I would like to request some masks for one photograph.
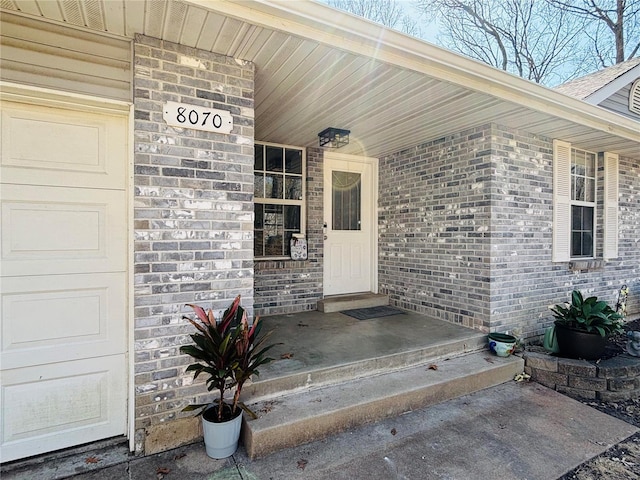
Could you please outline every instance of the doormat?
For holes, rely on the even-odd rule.
[[[400,314],[404,314],[405,312],[397,308],[389,306],[378,306],[376,307],[362,308],[358,309],[354,309],[342,311],[340,313],[350,316],[359,320],[364,320],[388,316]]]

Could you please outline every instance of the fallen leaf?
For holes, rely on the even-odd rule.
[[[395,436],[397,433],[397,432],[396,428],[392,428],[390,433]]]
[[[260,410],[261,413],[266,413],[264,414],[271,412],[274,406],[275,401],[266,401],[264,405]]]
[[[187,456],[186,453],[182,453],[177,455],[174,457],[174,460],[178,460],[183,458]]]
[[[589,440],[590,442],[601,446],[605,446],[606,444],[602,442],[598,441]]]
[[[99,462],[99,459],[95,457],[88,457],[87,459],[86,457],[85,463],[90,464],[95,464]]]
[[[493,359],[489,357],[485,357],[484,359],[489,363],[494,363],[494,360]]]
[[[309,462],[305,459],[299,459],[297,463],[297,468],[303,470],[304,470],[308,463]]]
[[[285,353],[281,355],[281,359],[290,359],[292,358],[294,354],[292,353]]]
[[[157,474],[166,474],[170,473],[171,470],[169,468],[165,467],[158,467],[156,471]]]
[[[435,364],[430,364],[428,367],[428,369],[433,370],[438,370],[438,366]]]

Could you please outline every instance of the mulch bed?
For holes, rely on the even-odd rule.
[[[640,480],[640,433],[636,433],[622,442],[616,445],[605,452],[564,475],[557,480]],[[640,399],[635,399],[609,402],[594,400],[584,400],[583,403],[640,428]],[[614,336],[610,338],[610,344],[603,359],[613,357],[625,352],[626,343],[628,339],[625,331],[640,330],[640,319],[626,323],[624,334]]]

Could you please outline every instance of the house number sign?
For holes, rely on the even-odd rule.
[[[179,127],[220,133],[229,134],[233,128],[233,118],[230,112],[227,111],[168,101],[164,104],[163,113],[163,118],[168,125]]]

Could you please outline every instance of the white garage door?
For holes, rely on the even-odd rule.
[[[1,199],[0,334],[1,460],[7,461],[126,433],[127,423],[127,184],[128,118],[126,112],[95,113],[88,106],[34,101],[9,101],[6,96],[1,103],[2,125],[1,129],[0,194]]]

